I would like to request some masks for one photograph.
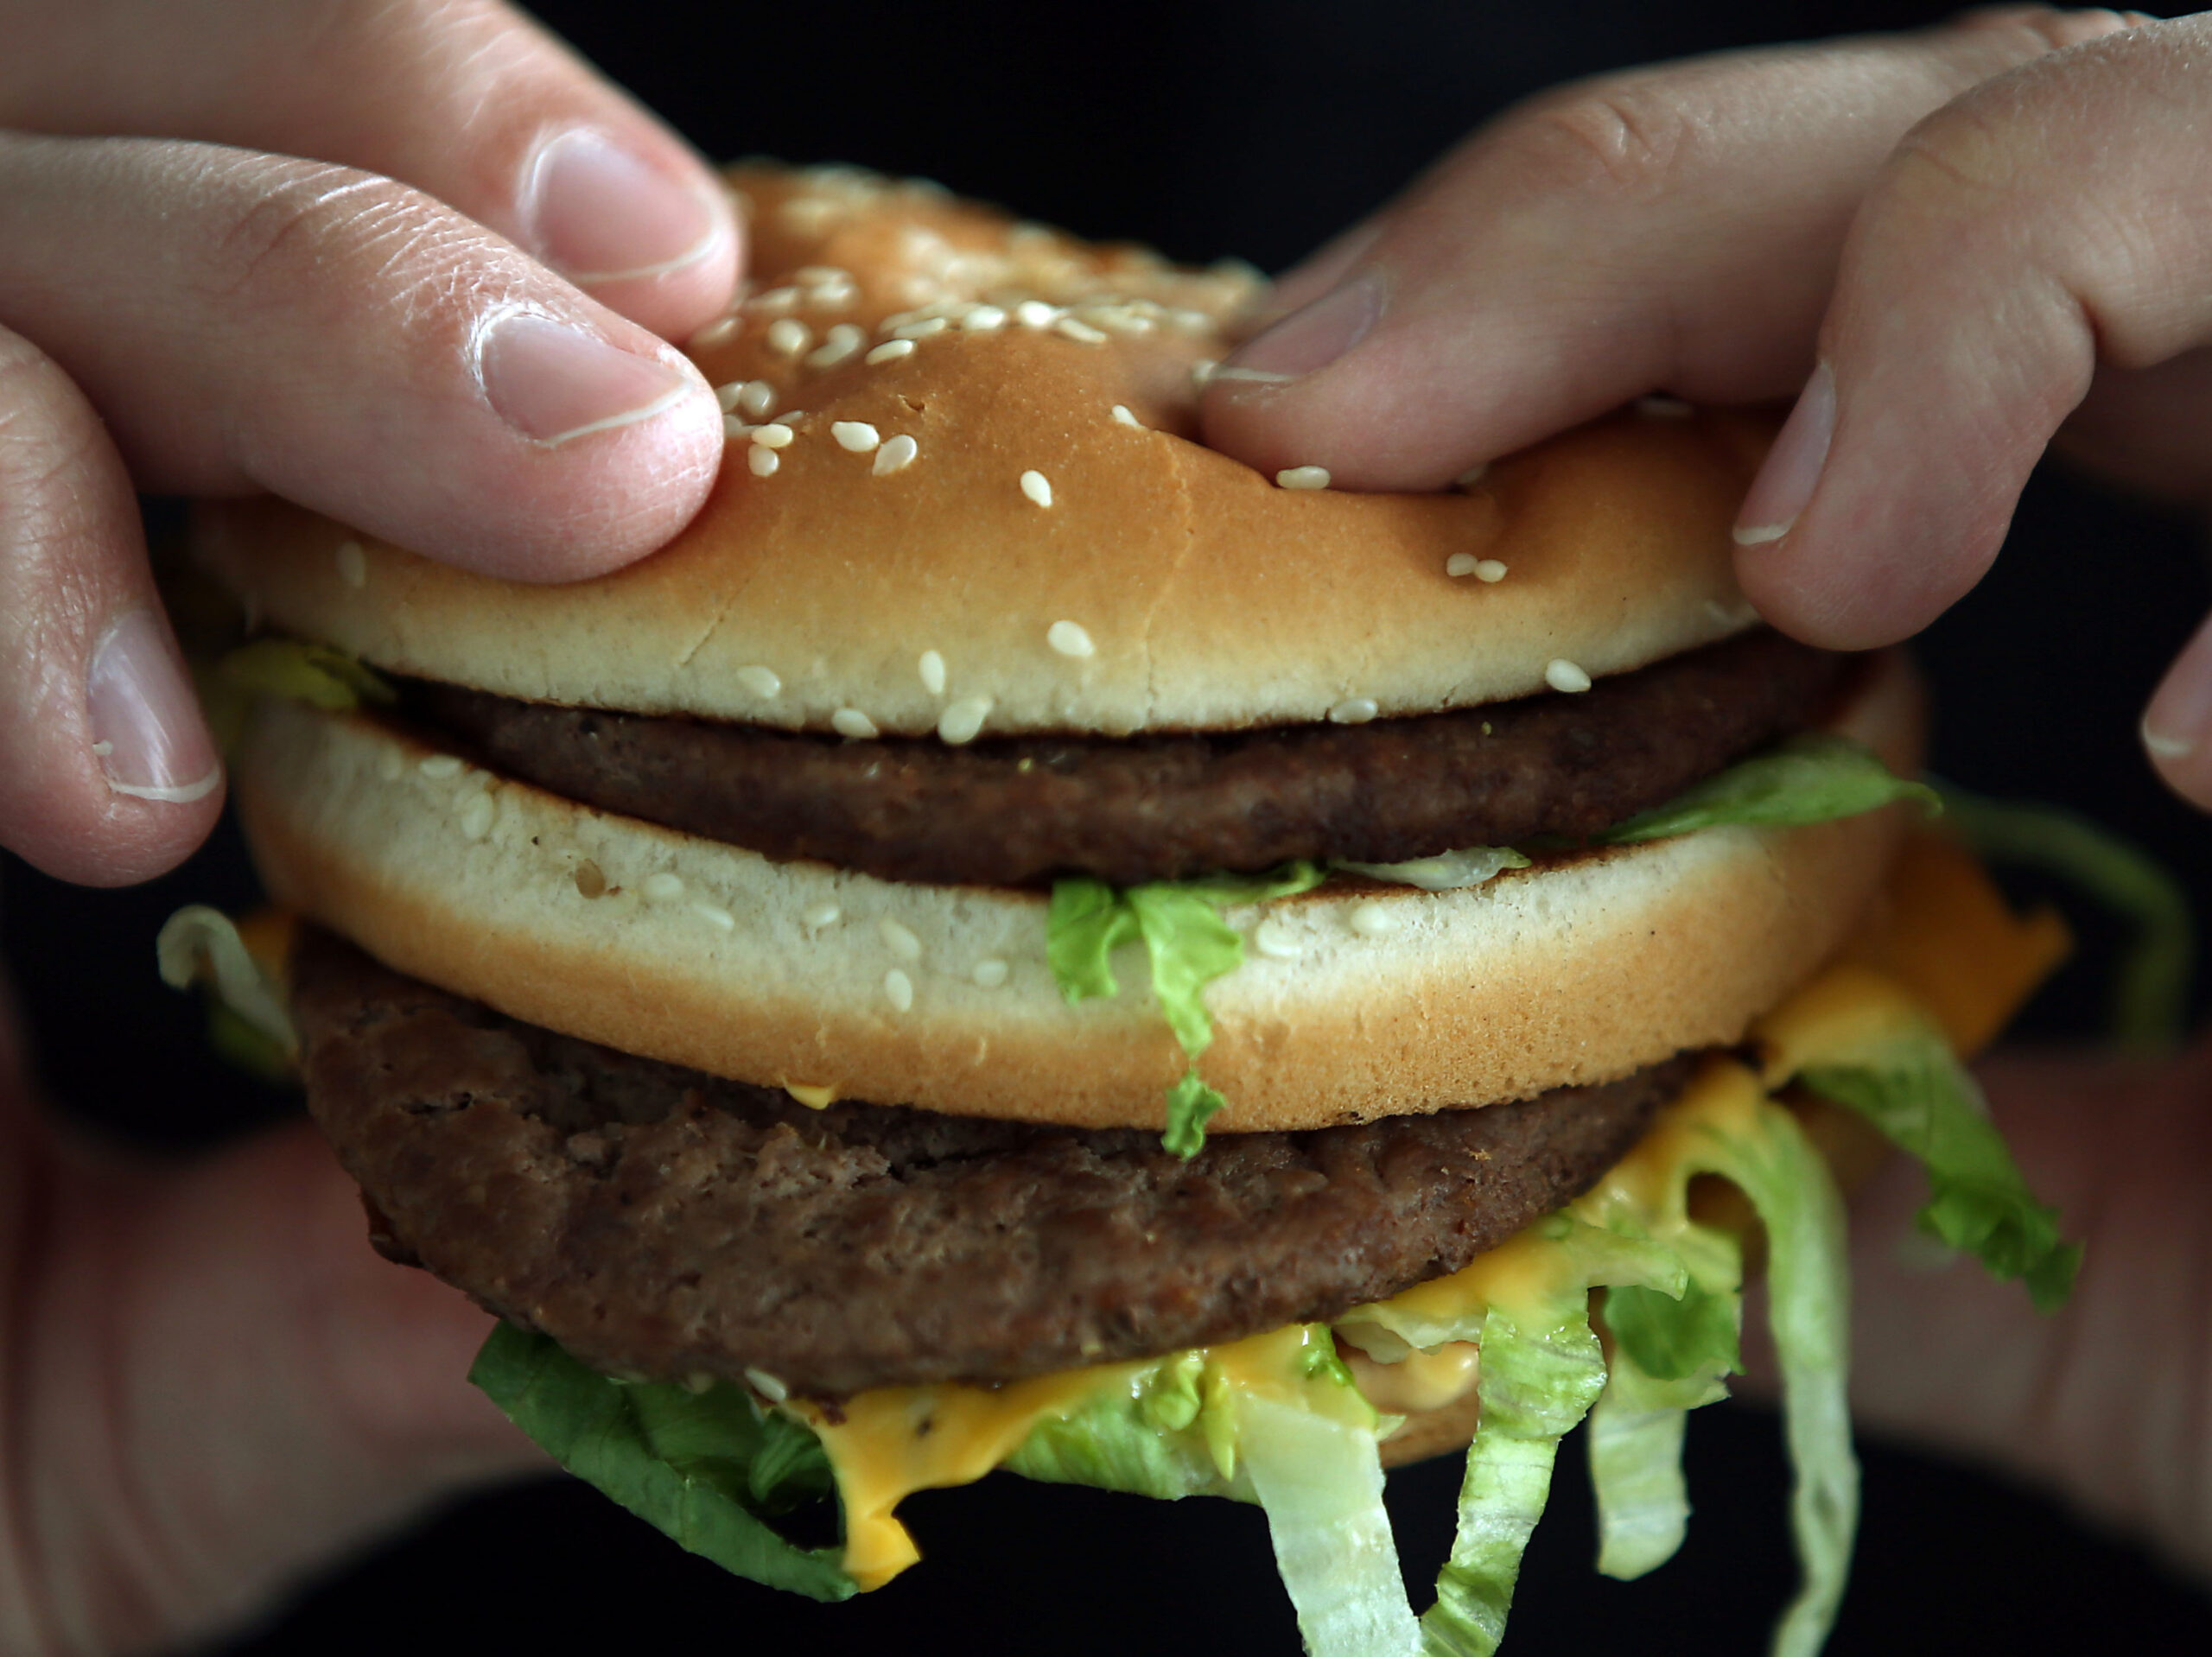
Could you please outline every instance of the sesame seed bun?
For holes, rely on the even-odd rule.
[[[1134,951],[1121,958],[1122,996],[1067,1006],[1047,968],[1043,893],[895,882],[760,854],[589,808],[468,766],[373,720],[273,703],[259,708],[236,761],[244,822],[276,898],[353,938],[390,965],[531,1022],[742,1081],[830,1088],[842,1097],[1075,1126],[1160,1127],[1163,1089],[1183,1068]],[[1576,856],[1446,893],[1338,883],[1273,907],[1271,946],[1208,990],[1217,1035],[1202,1070],[1230,1101],[1212,1131],[1294,1129],[1528,1096],[1555,1085],[1613,1079],[1683,1049],[1729,1042],[1838,946],[1872,898],[1899,831],[1887,810],[1804,828],[1724,829]],[[1894,656],[1866,675],[1834,725],[1908,769],[1918,759],[1921,702],[1909,673]]]
[[[524,586],[466,574],[271,500],[211,509],[200,522],[199,555],[274,626],[340,646],[376,666],[534,701],[828,731],[975,736],[1056,731],[1122,733],[1370,718],[1482,704],[1624,671],[1739,631],[1754,619],[1732,578],[1730,524],[1771,429],[1750,416],[1633,409],[1502,461],[1458,492],[1412,497],[1286,486],[1194,441],[1193,369],[1232,350],[1252,289],[1242,276],[1179,271],[1128,251],[1099,249],[923,191],[809,186],[747,173],[764,289],[693,347],[735,410],[728,460],[706,508],[670,548],[620,573],[580,586]]]

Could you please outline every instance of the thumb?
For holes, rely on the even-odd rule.
[[[168,1647],[232,1627],[313,1567],[386,1531],[454,1489],[543,1459],[464,1378],[492,1320],[453,1289],[378,1258],[368,1245],[359,1196],[313,1129],[302,1123],[177,1173],[119,1166],[56,1144],[16,1161],[20,1207],[0,1187],[0,1217],[22,1216],[0,1247],[0,1286],[22,1313],[0,1343],[0,1378],[18,1427],[0,1463],[21,1531],[0,1516],[0,1649],[35,1652]]]

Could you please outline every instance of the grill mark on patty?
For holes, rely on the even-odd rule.
[[[1606,1085],[1556,1089],[1531,1101],[1308,1132],[1217,1135],[1188,1164],[1165,1153],[1147,1130],[1072,1130],[845,1101],[813,1112],[784,1094],[615,1051],[517,1021],[387,969],[334,936],[304,927],[294,953],[294,1004],[311,1108],[364,1191],[373,1241],[393,1258],[426,1266],[499,1315],[541,1330],[599,1368],[670,1379],[766,1369],[800,1393],[832,1398],[883,1385],[957,1380],[989,1383],[1238,1338],[1298,1321],[1320,1321],[1457,1268],[1587,1188],[1635,1142],[1657,1104],[1680,1089],[1689,1062],[1680,1058]]]
[[[1591,690],[1369,723],[1105,738],[1058,735],[993,740],[953,748],[931,738],[855,740],[745,725],[537,704],[427,681],[404,682],[402,708],[500,770],[572,800],[784,859],[809,859],[893,880],[1027,886],[1078,872],[1123,885],[1274,866],[1298,858],[1395,862],[1476,845],[1516,845],[1541,836],[1580,841],[1813,721],[1834,693],[1845,660],[1763,629],[1598,682]]]

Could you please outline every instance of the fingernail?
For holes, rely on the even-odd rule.
[[[498,314],[479,334],[478,373],[488,399],[499,415],[524,435],[550,448],[585,435],[649,420],[704,388],[695,378],[673,365],[621,349],[592,333],[534,312],[515,309]]]
[[[574,282],[591,283],[654,277],[682,269],[703,258],[718,245],[727,228],[705,194],[664,172],[594,131],[580,130],[562,133],[538,151],[525,194],[524,212],[533,250]]]
[[[1824,465],[1833,435],[1836,408],[1834,381],[1828,364],[1819,363],[1777,438],[1744,501],[1732,532],[1735,543],[1747,547],[1768,544],[1786,536],[1811,498]]]
[[[2145,749],[2158,759],[2173,760],[2188,758],[2212,741],[2212,621],[2207,621],[2174,661],[2148,706],[2142,721],[2141,735]]]
[[[1379,273],[1370,270],[1337,288],[1313,303],[1287,317],[1242,346],[1214,376],[1218,379],[1276,385],[1315,371],[1349,352],[1370,330],[1382,310],[1382,283]]]
[[[151,610],[132,610],[112,625],[95,650],[86,686],[87,710],[95,752],[113,792],[137,798],[169,803],[191,803],[211,794],[221,781],[221,764],[200,711],[188,674],[164,625]]]

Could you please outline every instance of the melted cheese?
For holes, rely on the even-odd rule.
[[[2049,915],[2015,919],[1974,860],[1946,839],[1923,832],[1910,838],[1880,911],[1836,966],[1792,996],[1758,1026],[1773,1076],[1845,1053],[1896,1019],[1935,1018],[1964,1051],[1985,1043],[2065,949],[2064,927]],[[991,1389],[952,1385],[879,1390],[855,1396],[834,1421],[822,1406],[795,1400],[786,1406],[821,1435],[846,1512],[846,1570],[864,1590],[881,1585],[919,1557],[893,1509],[909,1492],[973,1482],[1008,1457],[1041,1420],[1069,1418],[1111,1387],[1135,1386],[1155,1365],[1139,1363],[1072,1371]],[[1313,1376],[1317,1344],[1329,1337],[1316,1326],[1297,1326],[1204,1351],[1208,1398],[1234,1387],[1294,1396],[1331,1412],[1373,1406],[1395,1414],[1440,1407],[1465,1395],[1480,1374],[1476,1347],[1457,1341],[1385,1364],[1357,1352],[1348,1360],[1364,1400]],[[1706,1129],[1746,1134],[1768,1095],[1759,1076],[1730,1059],[1710,1059],[1631,1151],[1577,1206],[1624,1203],[1663,1237],[1688,1226],[1682,1193]],[[1492,1306],[1531,1311],[1574,1287],[1581,1265],[1570,1250],[1530,1230],[1482,1256],[1455,1274],[1413,1287],[1384,1304],[1442,1322],[1470,1321]],[[1234,1446],[1214,1446],[1224,1477]]]

